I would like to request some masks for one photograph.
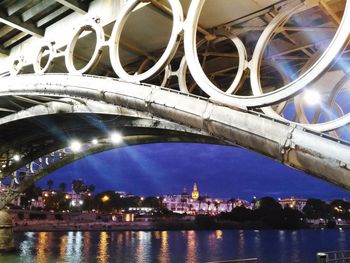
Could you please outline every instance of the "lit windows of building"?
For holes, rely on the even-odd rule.
[[[185,214],[210,214],[214,215],[223,212],[230,212],[234,206],[232,206],[232,203],[227,200],[219,198],[215,198],[207,197],[199,199],[199,194],[198,189],[195,183],[193,190],[192,195],[187,194],[185,189],[182,194],[164,195],[163,198],[163,203],[166,208],[171,211],[175,213]],[[239,200],[241,205],[250,205],[248,201],[243,200]]]
[[[306,205],[307,199],[299,198],[289,197],[291,198],[282,198],[284,199],[279,198],[278,201],[282,208],[289,207],[293,209],[298,209],[296,210],[302,211],[305,205]]]

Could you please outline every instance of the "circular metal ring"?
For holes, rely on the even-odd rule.
[[[180,34],[182,31],[183,15],[182,6],[178,0],[168,0],[171,7],[173,16],[173,23],[171,35],[167,46],[164,52],[160,58],[153,67],[143,73],[135,75],[131,75],[126,72],[123,67],[120,60],[119,50],[119,44],[122,32],[128,18],[135,7],[139,4],[140,0],[130,0],[122,9],[114,26],[112,32],[109,44],[110,52],[110,61],[113,68],[115,72],[121,79],[132,82],[138,82],[146,80],[161,72],[164,68],[170,61],[173,57],[180,43],[181,38]]]
[[[247,67],[248,63],[247,58],[247,54],[246,49],[243,43],[236,35],[231,32],[230,32],[222,30],[215,32],[215,35],[219,35],[224,36],[231,40],[232,42],[235,46],[237,50],[238,54],[238,60],[239,58],[237,72],[234,80],[230,86],[226,91],[225,93],[227,94],[231,94],[235,92],[239,86],[240,82]]]
[[[306,128],[314,130],[320,132],[324,132],[333,131],[341,127],[350,123],[350,113],[344,114],[341,110],[340,106],[335,101],[336,97],[340,92],[345,84],[349,81],[350,77],[348,74],[345,74],[336,84],[330,93],[329,98],[325,106],[329,106],[331,108],[335,108],[339,114],[339,117],[333,120],[332,121],[329,112],[325,112],[327,117],[327,121],[320,123],[309,123],[309,122],[306,116],[305,111],[303,104],[303,100],[302,93],[294,97],[294,103],[297,115],[300,121],[299,123],[292,121],[290,122],[298,124]],[[264,112],[266,114],[274,118],[279,119],[286,120],[270,107],[261,108]],[[311,58],[309,62],[303,67],[302,72],[306,70],[306,68],[314,62],[319,55],[320,54],[316,53],[314,58]],[[316,112],[316,114],[320,114],[320,112]]]
[[[100,54],[105,43],[105,38],[103,29],[100,24],[99,24],[94,21],[86,22],[81,25],[76,29],[72,38],[66,49],[65,58],[65,62],[67,69],[69,73],[80,74],[86,73],[87,71],[91,69],[96,62]],[[80,35],[85,31],[94,31],[96,34],[96,43],[94,51],[92,56],[89,61],[84,67],[79,70],[75,68],[73,59],[73,55],[76,44]]]
[[[302,125],[308,127],[309,125],[311,129],[315,129],[316,127],[316,130],[327,131],[335,130],[350,123],[350,113],[345,113],[347,114],[342,113],[337,119],[323,123],[317,124]],[[336,103],[336,97],[340,92],[343,88],[346,83],[350,80],[350,76],[346,74],[340,79],[333,89],[328,100],[327,104],[332,108],[340,106]]]
[[[190,92],[187,86],[186,79],[187,64],[185,55],[181,60],[177,74],[179,86],[180,91],[186,93],[190,93]],[[196,44],[196,47],[199,47],[205,43],[206,43],[207,40],[203,38]]]
[[[41,74],[46,72],[50,67],[56,54],[56,50],[53,42],[48,42],[50,43],[46,43],[41,46],[38,52],[35,60],[33,64],[33,66],[35,73]],[[43,55],[46,50],[48,50],[49,54],[48,55],[48,60],[43,68],[41,65],[41,62]]]
[[[347,0],[342,20],[336,33],[330,44],[322,55],[315,64],[297,79],[281,88],[275,91],[269,93],[246,97],[232,96],[221,91],[214,85],[210,81],[206,76],[201,68],[197,54],[196,45],[196,30],[200,15],[202,9],[205,1],[192,1],[188,13],[185,30],[184,44],[187,63],[193,77],[202,90],[208,94],[212,100],[216,100],[229,105],[245,107],[260,107],[272,105],[282,101],[301,91],[305,87],[317,79],[319,75],[325,71],[332,63],[337,56],[347,44],[350,31],[350,1]],[[251,78],[256,79],[251,82],[255,87],[259,87],[259,62],[265,48],[267,40],[274,31],[284,19],[304,5],[301,4],[294,7],[286,6],[283,12],[275,17],[264,31],[258,42],[255,52],[249,66],[252,72]]]
[[[224,93],[230,94],[234,93],[237,89],[243,76],[244,72],[247,67],[248,62],[247,61],[247,54],[246,49],[243,43],[236,35],[231,32],[223,30],[219,30],[214,33],[218,36],[223,36],[231,40],[237,50],[239,59],[238,63],[238,67],[236,75],[232,83],[229,87]],[[183,92],[189,93],[186,81],[186,76],[187,66],[186,57],[184,56],[181,61],[179,69],[179,73],[178,78],[180,90]],[[202,39],[196,46],[200,46],[206,42],[206,39]]]

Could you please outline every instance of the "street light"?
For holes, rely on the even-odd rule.
[[[17,154],[16,153],[13,157],[14,161],[18,162],[20,160],[20,156]]]
[[[102,202],[106,202],[109,201],[110,197],[109,199],[109,196],[105,195],[101,198]]]
[[[80,142],[76,140],[74,140],[73,142],[72,140],[70,147],[73,152],[79,152],[81,150],[82,146]]]
[[[114,132],[110,135],[110,140],[111,140],[113,144],[117,144],[122,142],[122,135],[120,133]]]

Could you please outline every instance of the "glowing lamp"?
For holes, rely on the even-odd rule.
[[[303,98],[306,103],[311,106],[313,106],[319,104],[321,101],[321,97],[320,93],[315,90],[309,89],[307,89],[304,94]]]
[[[111,141],[113,144],[117,144],[121,142],[122,142],[122,137],[120,133],[115,132],[111,134],[110,137]]]
[[[70,147],[73,152],[79,152],[81,150],[82,146],[80,142],[75,140],[76,141],[72,141]]]
[[[106,195],[102,197],[102,201],[105,202],[109,201],[110,198],[108,198],[110,197]]]
[[[14,161],[18,161],[17,162],[20,160],[20,156],[17,154],[16,153],[13,157]]]

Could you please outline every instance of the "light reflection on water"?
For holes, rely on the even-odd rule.
[[[244,258],[245,252],[245,231],[243,230],[239,230],[239,237],[238,241],[239,246],[238,253],[238,258]]]
[[[291,242],[292,258],[291,262],[300,262],[299,252],[298,245],[299,239],[299,235],[298,231],[292,231],[291,236]]]
[[[39,235],[37,245],[37,252],[35,261],[39,263],[44,263],[48,262],[51,255],[50,247],[52,246],[51,241],[52,233],[48,232],[40,232]]]
[[[168,232],[166,231],[162,231],[161,234],[161,238],[160,236],[161,242],[161,247],[159,257],[159,262],[162,263],[166,263],[170,262],[169,248],[168,245]]]
[[[258,257],[260,262],[274,263],[285,262],[315,262],[316,252],[349,249],[350,233],[349,229],[339,230],[310,230],[293,231],[263,230],[258,231],[246,230],[186,231],[159,231],[149,232],[145,231],[95,232],[38,232],[16,233],[15,238],[18,245],[18,252],[13,255],[0,255],[0,262],[12,263],[80,262],[96,262],[100,263],[115,262],[146,262],[159,262],[163,263],[180,262],[205,262],[243,258]]]
[[[108,246],[108,237],[109,237],[107,232],[102,232],[100,233],[99,246],[98,252],[97,261],[101,263],[107,263],[109,259]]]
[[[60,259],[59,262],[65,262],[61,259],[63,259],[67,253],[67,249],[68,237],[67,235],[63,235],[62,237],[61,235],[60,242],[59,251],[60,249],[59,255]]]
[[[90,241],[91,239],[90,232],[84,232],[83,237],[83,254],[86,261],[90,261],[90,257],[89,250],[90,252],[91,241]]]
[[[151,232],[138,231],[136,236],[138,241],[136,251],[136,262],[139,263],[147,262],[151,262],[150,258],[151,238]]]
[[[196,231],[187,231],[187,251],[186,262],[188,263],[197,262],[197,240]]]

